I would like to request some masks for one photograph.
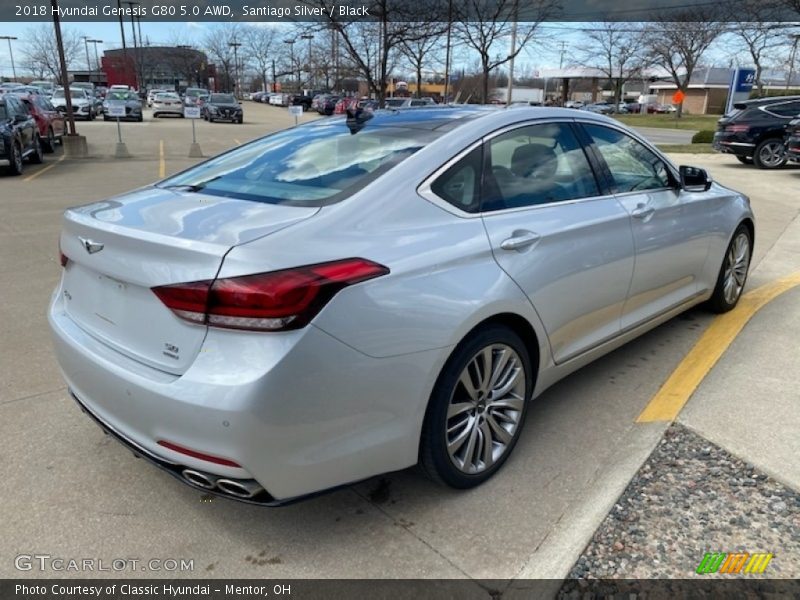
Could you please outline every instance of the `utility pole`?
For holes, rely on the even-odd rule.
[[[83,42],[84,40],[86,58],[87,70],[90,74],[92,70],[90,60],[89,52],[88,48],[88,44],[89,36],[82,36]]]
[[[60,67],[60,74],[65,93],[65,100],[68,124],[69,135],[74,136],[76,133],[74,117],[71,99],[71,92],[69,84],[67,67],[64,53],[58,8],[58,0],[50,0],[56,38]]]
[[[127,4],[130,10],[131,26],[134,49],[134,72],[136,87],[140,87],[139,75],[138,52],[138,48],[136,36],[135,21],[133,11],[133,7],[141,4],[137,1],[131,0],[125,0],[123,4]]]
[[[444,102],[448,104],[450,71],[451,46],[452,26],[452,0],[448,0],[448,19],[447,24],[446,45],[444,93]]]
[[[288,39],[283,42],[290,45],[290,70],[293,78],[295,71],[294,72],[295,61],[293,47],[296,41],[295,39]]]
[[[1,39],[7,40],[8,44],[10,59],[12,68],[13,78],[15,82],[17,78],[14,61],[13,54],[12,46],[11,42],[19,38],[12,36],[0,36],[0,40]]]
[[[789,67],[789,71],[785,88],[787,91],[790,87],[791,83],[794,73],[794,67],[797,51],[798,45],[798,41],[800,41],[800,34],[795,34],[789,37],[793,37],[792,50],[790,56]]]
[[[240,79],[238,56],[238,48],[243,44],[235,40],[233,42],[229,42],[229,46],[233,47],[234,53],[234,74],[235,78],[234,89],[234,94],[237,98],[241,98]]]
[[[314,38],[314,34],[303,34],[299,37],[302,39],[308,40],[308,50],[307,69],[309,77],[308,82],[309,88],[313,88],[312,81],[312,72],[311,68],[312,58],[312,47],[311,42]]]
[[[564,60],[567,43],[568,42],[561,40],[563,41],[559,42],[561,48],[560,52],[560,56],[559,69],[562,69],[563,67]]]
[[[97,48],[97,44],[102,44],[103,42],[102,40],[94,39],[89,39],[88,42],[94,44],[95,62],[95,71],[100,71],[100,64],[98,52]]]
[[[517,0],[515,0],[514,7],[514,20],[512,26],[510,49],[509,75],[507,91],[506,106],[510,106],[512,99],[513,82],[514,70],[514,56],[516,51],[517,19],[518,16],[517,11],[518,7]]]

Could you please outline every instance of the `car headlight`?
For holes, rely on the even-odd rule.
[[[213,113],[217,113],[217,108],[213,106],[209,106],[211,107],[208,107],[209,112]]]

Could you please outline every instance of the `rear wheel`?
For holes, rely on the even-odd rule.
[[[21,175],[24,169],[21,145],[15,142],[10,149],[9,162],[9,170],[12,175]]]
[[[37,134],[33,141],[33,152],[29,156],[29,161],[33,164],[41,164],[44,160],[44,156],[41,138]]]
[[[47,136],[46,140],[43,141],[44,146],[43,147],[46,152],[51,153],[55,151],[56,140],[54,132],[52,127],[48,129]]]
[[[761,142],[756,146],[753,157],[753,162],[758,168],[765,169],[773,169],[782,167],[787,161],[783,140],[778,138],[769,138]]]
[[[520,435],[533,383],[530,358],[524,343],[511,329],[501,325],[490,325],[476,332],[460,344],[448,361],[438,379],[430,400],[421,437],[420,464],[432,479],[456,488],[471,488],[483,483],[498,471],[511,453]]]
[[[751,165],[753,164],[753,157],[747,157],[739,155],[736,156],[736,157],[738,161],[742,163],[742,164]]]
[[[743,224],[737,228],[725,254],[720,270],[715,288],[712,296],[707,303],[709,309],[716,313],[724,313],[733,309],[737,304],[740,298],[747,279],[752,253],[752,238],[748,228]]]

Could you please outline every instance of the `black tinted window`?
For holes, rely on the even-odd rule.
[[[432,191],[438,196],[463,211],[473,213],[480,209],[480,188],[482,165],[482,148],[478,147],[447,169],[431,186]]]
[[[800,114],[800,102],[788,102],[774,105],[767,107],[766,110],[774,114],[785,117],[793,117]]]
[[[568,124],[562,123],[550,123],[523,127],[490,139],[487,145],[487,155],[485,163],[482,210],[487,211],[537,205],[599,195],[595,177],[583,150]]]
[[[615,193],[667,188],[672,185],[669,169],[659,157],[641,143],[629,136],[617,130],[597,125],[583,124],[586,130],[593,139],[595,145],[608,166],[613,180]]]
[[[0,120],[6,120],[10,117],[8,112],[5,104],[0,104]]]

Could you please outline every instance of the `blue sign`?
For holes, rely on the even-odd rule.
[[[749,99],[751,91],[755,83],[755,69],[745,69],[737,68],[733,71],[730,82],[728,98],[726,104],[725,114],[727,114],[732,110],[735,103]]]

